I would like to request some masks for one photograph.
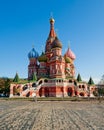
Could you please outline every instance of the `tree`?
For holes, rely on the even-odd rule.
[[[5,87],[5,82],[4,78],[0,78],[0,93],[4,93]]]
[[[98,92],[99,96],[104,96],[104,88],[98,88]]]
[[[10,91],[10,85],[11,81],[8,77],[5,81],[5,94],[8,95],[9,95]]]
[[[7,78],[0,78],[0,93],[2,93],[6,95],[9,95],[10,89],[10,87],[11,79]]]

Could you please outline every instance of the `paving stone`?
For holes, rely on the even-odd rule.
[[[0,130],[104,130],[104,102],[100,103],[100,105],[97,101],[87,102],[76,102],[64,101],[60,102],[54,101],[56,102],[50,101],[42,101],[35,103],[31,101],[19,101],[21,100],[15,101],[6,101],[0,100]]]

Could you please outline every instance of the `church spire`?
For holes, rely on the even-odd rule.
[[[55,21],[51,16],[50,21],[50,30],[49,37],[55,38],[56,36],[56,34],[54,30],[54,23]]]

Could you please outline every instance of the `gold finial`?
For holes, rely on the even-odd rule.
[[[53,17],[53,13],[51,11],[50,16],[51,14],[50,23],[54,23],[55,21]]]

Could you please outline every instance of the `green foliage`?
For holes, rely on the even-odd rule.
[[[11,79],[7,78],[0,78],[0,93],[2,93],[6,95],[6,94],[9,95],[10,89],[10,87]]]
[[[78,74],[77,79],[78,82],[81,82],[82,80],[80,74]]]
[[[13,82],[19,82],[19,77],[17,72],[13,80]]]
[[[98,88],[98,92],[99,96],[104,96],[104,88]]]

